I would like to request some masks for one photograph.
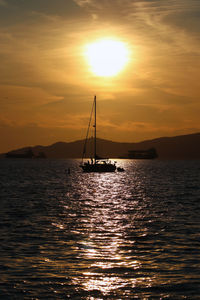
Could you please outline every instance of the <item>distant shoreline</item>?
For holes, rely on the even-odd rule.
[[[134,153],[145,152],[149,149],[155,148],[158,158],[155,159],[180,159],[188,159],[186,160],[200,159],[200,133],[195,133],[193,134],[176,136],[172,137],[163,137],[150,140],[146,140],[141,142],[135,143],[131,143],[115,142],[108,140],[101,139],[97,139],[97,143],[98,155],[102,157],[116,158],[120,159],[127,159],[132,157],[129,156],[130,152]],[[58,142],[48,146],[42,146],[26,147],[13,150],[8,152],[7,154],[5,153],[0,154],[0,158],[5,158],[6,155],[15,158],[22,158],[27,153],[31,151],[33,157],[38,158],[75,158],[77,159],[82,157],[82,152],[84,143],[84,139],[71,142]],[[88,149],[91,149],[90,146],[92,139],[88,140]],[[87,156],[91,158],[91,151],[88,151]],[[134,159],[138,159],[137,157]]]

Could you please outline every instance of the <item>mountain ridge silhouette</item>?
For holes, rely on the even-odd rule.
[[[150,148],[155,148],[158,154],[158,159],[200,159],[200,133],[194,133],[192,134],[175,136],[171,137],[162,137],[143,141],[135,143],[121,142],[116,142],[99,138],[97,140],[97,154],[102,157],[119,158],[128,158],[128,151],[135,150],[147,150]],[[78,140],[70,142],[56,142],[48,146],[39,145],[31,147],[25,147],[9,151],[9,153],[24,153],[30,148],[36,156],[40,153],[44,153],[47,158],[81,158],[84,144],[85,140]],[[88,141],[88,157],[90,157],[92,152],[92,137]],[[0,155],[5,158],[5,153]]]

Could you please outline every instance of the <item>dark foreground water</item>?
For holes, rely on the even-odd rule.
[[[137,161],[122,160],[117,164],[125,167],[126,172],[109,174],[83,174],[78,166],[79,162],[75,160],[0,160],[0,299],[200,299],[200,161]],[[66,173],[67,167],[71,167],[71,175]]]

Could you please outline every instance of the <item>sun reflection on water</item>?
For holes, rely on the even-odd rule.
[[[78,255],[80,260],[85,262],[85,268],[81,277],[74,279],[74,283],[79,284],[87,291],[98,290],[105,296],[117,289],[125,289],[126,286],[133,287],[140,284],[144,281],[150,281],[147,276],[143,278],[142,274],[138,275],[134,278],[134,274],[141,268],[141,261],[135,256],[133,256],[134,240],[127,239],[130,227],[134,227],[134,223],[133,218],[129,219],[129,208],[130,202],[127,201],[128,198],[133,200],[129,190],[127,192],[123,186],[123,177],[115,174],[94,174],[97,176],[92,176],[88,175],[88,181],[89,185],[84,196],[86,197],[85,203],[89,204],[86,222],[83,222],[88,238],[80,243]],[[131,201],[131,208],[134,209],[138,202]],[[90,195],[90,202],[88,202],[88,195]]]
[[[200,263],[199,224],[199,165],[196,161],[190,162],[138,161],[123,160],[120,164],[127,172],[111,174],[84,174],[80,172],[79,162],[57,161],[12,160],[14,161],[2,160],[0,169],[1,175],[2,196],[0,215],[0,276],[1,280],[0,299],[37,299],[41,297],[47,299],[178,299],[197,299],[200,293],[200,277],[199,273]],[[68,163],[72,164],[76,171],[72,170],[70,175],[65,172]]]

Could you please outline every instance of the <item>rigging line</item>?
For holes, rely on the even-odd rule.
[[[88,126],[87,131],[86,137],[83,149],[82,160],[82,164],[83,162],[84,156],[86,152],[86,148],[87,144],[89,131],[91,123],[93,112],[94,108],[94,104],[96,103],[93,102],[92,108],[91,112]]]

